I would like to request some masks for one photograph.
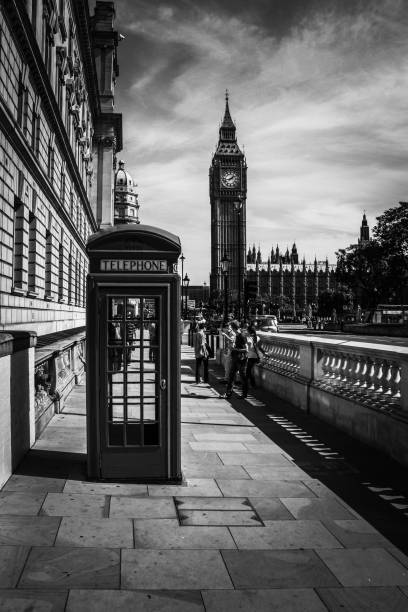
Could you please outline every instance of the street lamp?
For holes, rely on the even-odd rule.
[[[186,272],[184,279],[183,280],[185,288],[185,316],[187,316],[187,301],[188,291],[188,287],[190,280]]]
[[[220,261],[222,269],[224,276],[224,322],[226,325],[228,318],[228,272],[230,261],[228,257],[226,251],[223,258]]]
[[[237,200],[234,203],[234,207],[237,213],[238,217],[238,319],[241,320],[241,213],[243,205],[243,199],[242,195],[239,195]]]
[[[181,268],[182,266],[181,273],[181,308],[183,311],[183,285],[184,263],[185,257],[182,252],[180,257],[181,263]],[[184,314],[183,317],[184,319]]]

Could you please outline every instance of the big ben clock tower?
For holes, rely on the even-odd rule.
[[[230,261],[228,269],[228,287],[231,292],[232,300],[236,304],[239,315],[242,311],[244,292],[244,280],[246,265],[246,211],[247,169],[246,160],[237,143],[235,126],[230,115],[227,91],[225,113],[219,132],[219,141],[209,172],[210,201],[211,209],[211,264],[210,287],[212,293],[224,291],[224,282],[221,261],[226,255]]]

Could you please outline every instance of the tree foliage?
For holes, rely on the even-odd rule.
[[[319,295],[318,310],[319,316],[328,317],[332,316],[335,312],[338,317],[343,317],[346,312],[350,311],[353,305],[353,293],[345,287],[340,287],[336,290],[326,290]]]
[[[337,280],[353,291],[357,302],[364,308],[373,309],[379,303],[383,302],[398,301],[403,302],[406,298],[406,290],[408,274],[408,203],[401,202],[399,206],[389,209],[377,218],[377,224],[373,229],[373,238],[367,243],[353,245],[337,252]]]

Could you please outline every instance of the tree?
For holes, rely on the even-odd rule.
[[[356,302],[364,308],[373,310],[380,301],[387,295],[386,268],[383,249],[376,240],[370,240],[367,244],[359,245],[352,245],[346,249],[342,249],[337,252],[337,263],[336,276],[338,281],[354,293]]]
[[[387,210],[377,218],[377,224],[373,229],[373,233],[384,254],[385,259],[389,293],[388,297],[394,297],[402,303],[407,300],[408,296],[407,286],[408,272],[408,202],[400,202],[398,206]]]
[[[326,290],[319,295],[318,310],[318,316],[331,317],[334,311],[338,317],[342,318],[346,312],[352,308],[353,302],[353,293],[345,287],[340,287],[336,290]]]
[[[408,203],[400,202],[399,206],[387,210],[377,218],[377,224],[373,229],[374,237],[368,243],[355,245],[337,251],[337,279],[353,291],[357,302],[364,308],[374,309],[378,303],[398,300],[402,303],[408,299],[407,283],[408,275]]]

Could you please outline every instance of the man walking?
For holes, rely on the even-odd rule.
[[[238,321],[231,321],[231,329],[236,333],[234,346],[231,350],[231,364],[226,391],[226,393],[220,397],[227,398],[231,397],[233,384],[236,373],[239,371],[242,384],[242,397],[247,398],[248,382],[246,376],[246,372],[248,353],[247,339],[241,330]]]

